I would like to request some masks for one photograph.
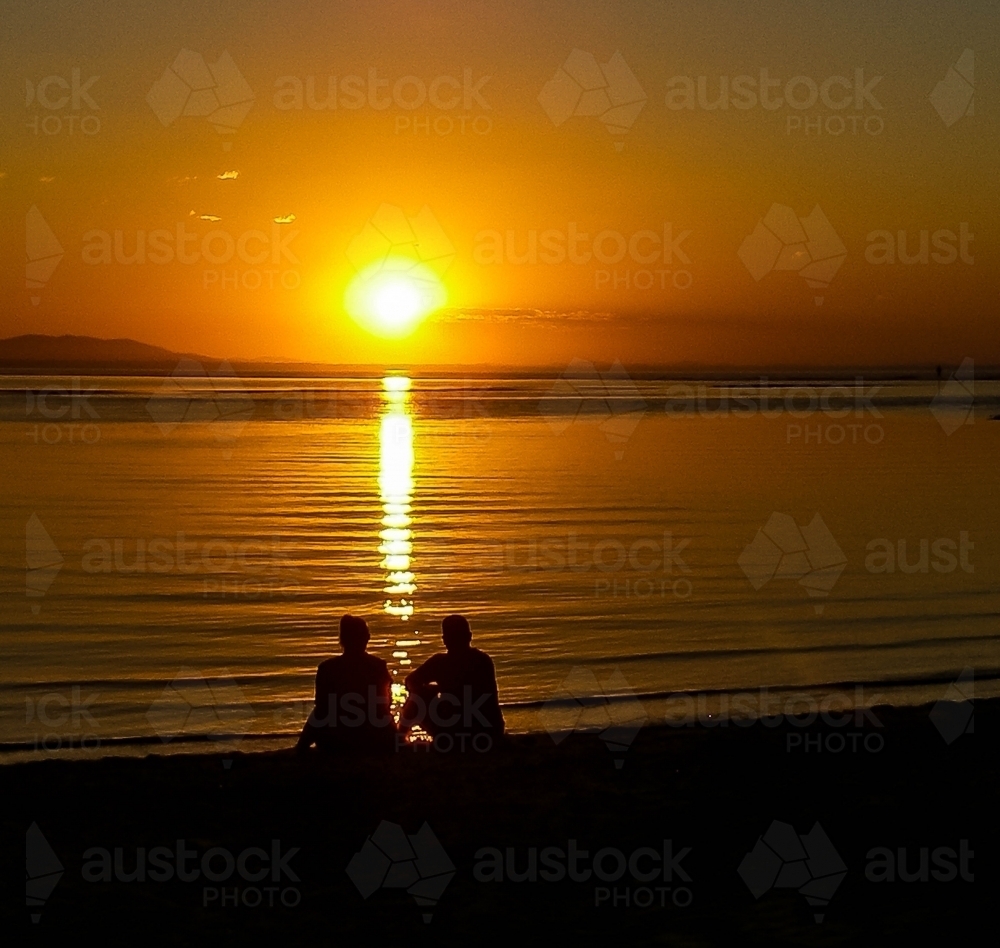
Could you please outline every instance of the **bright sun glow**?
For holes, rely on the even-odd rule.
[[[443,305],[446,299],[446,291],[438,275],[429,267],[405,258],[390,258],[375,263],[358,273],[348,286],[345,296],[345,305],[349,314],[368,331],[383,337],[402,337],[410,334],[426,316]]]

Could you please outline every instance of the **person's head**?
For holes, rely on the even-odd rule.
[[[363,653],[366,649],[370,636],[368,625],[364,619],[350,614],[345,614],[340,621],[340,642],[345,654],[352,654]]]
[[[446,617],[442,622],[442,637],[447,650],[458,650],[469,647],[472,637],[471,629],[466,618],[462,615],[454,614]]]

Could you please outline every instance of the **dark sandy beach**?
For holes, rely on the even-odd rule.
[[[739,727],[644,728],[624,755],[613,755],[595,734],[573,734],[557,746],[547,734],[515,736],[487,753],[405,750],[390,759],[336,759],[285,752],[40,762],[0,768],[8,877],[16,881],[25,832],[34,822],[64,870],[43,907],[26,908],[12,880],[4,918],[21,943],[95,933],[105,941],[193,944],[323,943],[532,944],[544,938],[579,944],[776,945],[899,944],[916,936],[955,938],[985,911],[984,885],[992,849],[983,805],[997,787],[999,700],[975,702],[972,730],[947,743],[930,718],[930,708],[878,708],[836,726],[776,720]],[[828,840],[783,876],[777,863],[768,869],[765,848],[744,864],[763,834],[770,840]],[[364,841],[374,833],[383,850],[400,840],[383,821],[399,824],[418,850],[419,869],[393,867]],[[833,876],[828,904],[809,904],[799,888],[817,877]],[[441,898],[421,905],[406,889],[387,886],[393,875],[408,888],[419,875]],[[535,849],[535,881],[496,881],[496,849],[519,876],[528,872]],[[119,881],[113,877],[135,873],[139,847],[144,850],[146,880]],[[178,881],[178,839],[188,880]],[[168,881],[154,879],[153,847],[160,847],[157,872]],[[744,876],[765,889],[755,900]],[[960,721],[973,708],[953,705]]]

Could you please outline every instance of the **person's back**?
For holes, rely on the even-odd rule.
[[[386,662],[366,652],[361,654],[345,654],[325,660],[319,666],[317,672],[317,694],[345,696],[358,692],[367,698],[369,688],[374,688],[377,693],[381,693],[387,685],[391,685],[391,676]]]
[[[428,660],[428,671],[438,683],[440,696],[459,701],[463,711],[468,706],[477,708],[489,722],[489,726],[502,728],[502,717],[499,713],[494,663],[485,652],[471,646],[464,649],[457,649],[437,654]],[[483,726],[477,715],[469,714],[470,726]],[[459,705],[449,699],[448,704]]]
[[[345,654],[324,661],[319,666],[316,677],[315,708],[305,726],[299,744],[300,750],[314,742],[321,750],[340,751],[374,751],[391,749],[396,726],[390,712],[392,679],[386,662],[364,651],[370,636],[365,621],[348,615],[341,620],[341,641]]]
[[[434,654],[406,679],[406,685],[415,700],[404,709],[402,723],[409,725],[418,723],[432,734],[448,731],[459,733],[488,733],[497,738],[504,733],[504,719],[500,708],[494,663],[485,652],[471,646],[471,630],[463,616],[448,616],[442,624],[447,652]],[[417,718],[419,702],[424,705],[424,713]]]

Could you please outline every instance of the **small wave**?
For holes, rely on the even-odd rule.
[[[555,697],[549,699],[502,703],[501,708],[524,710],[581,706],[595,706],[635,701],[654,701],[686,696],[757,694],[761,692],[787,693],[837,690],[844,691],[862,688],[896,689],[953,683],[960,673],[960,669],[947,673],[937,673],[902,678],[862,679],[804,684],[762,685],[750,688],[688,689],[608,695]],[[1000,669],[985,670],[981,672],[977,669],[975,675],[976,682],[1000,680]]]

